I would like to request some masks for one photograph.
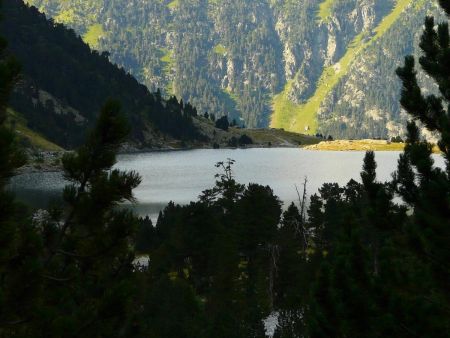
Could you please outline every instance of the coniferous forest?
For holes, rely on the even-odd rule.
[[[450,332],[450,38],[448,21],[427,16],[420,40],[421,58],[408,56],[396,73],[402,84],[400,104],[409,116],[406,145],[390,182],[381,182],[376,176],[377,161],[375,152],[366,152],[360,176],[344,185],[325,183],[307,204],[304,199],[283,211],[281,202],[270,187],[257,184],[242,185],[235,179],[232,159],[217,163],[216,183],[187,206],[170,204],[161,212],[156,225],[148,218],[137,218],[131,210],[119,207],[124,201],[135,201],[133,191],[142,181],[135,171],[122,171],[114,167],[120,147],[135,130],[141,116],[130,115],[132,103],[142,108],[159,104],[166,109],[158,95],[149,93],[124,72],[106,64],[105,56],[96,55],[97,64],[73,67],[106,68],[131,87],[144,93],[142,106],[106,84],[86,89],[87,97],[74,89],[73,104],[99,106],[92,112],[90,128],[76,150],[65,154],[62,160],[64,176],[69,182],[62,193],[63,202],[51,204],[45,214],[37,217],[8,190],[8,183],[26,159],[14,133],[6,122],[7,108],[16,103],[17,87],[25,75],[33,73],[42,85],[56,85],[53,81],[72,81],[61,77],[62,68],[43,67],[36,54],[36,63],[21,64],[8,46],[17,41],[0,40],[0,337],[40,338],[75,337],[211,337],[224,338],[265,337],[264,319],[276,314],[278,322],[274,338],[311,337],[414,337],[447,338]],[[37,15],[36,32],[10,31],[8,37],[24,34],[30,39],[28,45],[39,42],[46,58],[71,57],[47,39],[41,19]],[[434,165],[432,146],[420,134],[422,127],[435,134],[446,166],[441,169]],[[438,86],[438,93],[432,94],[422,88],[418,79],[420,69]],[[439,0],[440,5],[450,19],[450,2]],[[170,123],[151,116],[152,122],[170,127]],[[23,106],[30,119],[39,112]],[[137,257],[148,257],[148,264],[137,264]],[[55,24],[61,35],[74,34]],[[73,53],[96,53],[73,47]],[[75,87],[80,73],[74,73],[72,80]],[[2,21],[12,20],[15,16],[6,18],[2,9]],[[29,10],[19,6],[16,11]]]
[[[154,130],[179,140],[205,140],[204,136],[197,129],[191,120],[198,112],[189,104],[184,104],[176,99],[164,100],[159,91],[152,93],[122,68],[110,63],[107,52],[99,53],[90,49],[73,30],[49,20],[34,7],[29,7],[19,0],[7,0],[3,6],[2,12],[3,18],[0,24],[1,32],[9,42],[8,49],[21,63],[22,71],[11,97],[10,106],[27,120],[28,126],[55,143],[69,149],[80,145],[85,135],[85,131],[93,127],[97,114],[104,102],[109,98],[115,98],[123,104],[123,111],[132,127],[129,139],[138,144],[151,145],[152,138],[147,135],[154,133]]]

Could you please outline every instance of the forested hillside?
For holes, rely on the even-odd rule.
[[[85,132],[91,128],[102,105],[109,98],[114,98],[120,101],[132,127],[131,142],[141,146],[152,146],[161,139],[166,138],[177,140],[205,140],[194,125],[192,119],[198,112],[189,104],[185,104],[174,99],[164,100],[159,93],[153,94],[123,69],[111,64],[108,58],[108,53],[100,53],[93,51],[73,31],[46,19],[36,8],[27,6],[18,0],[8,0],[3,4],[2,15],[3,19],[0,23],[1,32],[9,42],[9,50],[18,60],[22,67],[21,77],[12,96],[10,107],[28,121],[28,127],[40,133],[50,140],[67,148],[77,146],[84,138]]]
[[[318,132],[344,137],[389,137],[404,133],[399,125],[403,122],[398,103],[399,95],[399,82],[390,75],[408,53],[416,53],[419,29],[417,24],[428,11],[437,12],[434,4],[420,0],[306,0],[214,1],[200,0],[164,1],[114,0],[91,1],[85,0],[27,0],[56,21],[69,25],[93,47],[101,51],[109,51],[111,60],[121,65],[151,89],[162,88],[164,95],[174,94],[186,101],[190,101],[202,112],[207,111],[218,116],[226,114],[233,118],[240,117],[243,124],[252,127],[266,127],[270,125],[296,131]],[[370,89],[370,94],[362,95],[360,89]]]

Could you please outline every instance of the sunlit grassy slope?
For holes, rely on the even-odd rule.
[[[91,48],[95,49],[98,47],[98,43],[101,36],[105,34],[105,33],[101,24],[95,24],[91,26],[90,26],[87,32],[83,35],[83,39]]]
[[[217,54],[221,55],[225,55],[227,52],[227,50],[225,46],[221,44],[217,44],[214,48],[213,51]]]
[[[169,77],[171,75],[175,60],[173,56],[173,52],[167,49],[160,49],[161,55],[160,59],[163,63],[164,64],[163,69],[165,75]],[[168,83],[166,87],[166,90],[169,95],[176,95],[175,91],[173,81],[169,83]]]
[[[309,145],[303,148],[309,150],[332,151],[398,151],[403,151],[405,144],[403,143],[392,143],[387,141],[381,140],[336,140],[338,141],[323,142],[313,145]]]
[[[319,5],[318,19],[325,22],[328,20],[332,13],[332,8],[335,1],[336,0],[325,0]]]
[[[33,131],[26,126],[26,120],[19,114],[11,109],[7,109],[8,117],[8,121],[11,126],[12,124],[14,128],[19,137],[24,138],[28,140],[32,146],[42,150],[53,151],[60,151],[64,149],[46,139],[40,134]]]
[[[175,1],[170,1],[172,2],[168,3],[167,7],[168,5],[168,8],[173,9],[175,9],[179,7],[179,0],[173,0]]]
[[[332,90],[338,83],[341,78],[347,74],[353,61],[364,50],[375,42],[387,32],[400,16],[409,4],[415,3],[415,0],[398,0],[390,14],[385,17],[373,31],[360,33],[349,46],[345,54],[335,65],[325,68],[317,84],[316,90],[313,96],[304,104],[297,104],[288,99],[288,95],[292,89],[293,84],[293,80],[288,81],[283,91],[274,97],[273,102],[273,110],[271,126],[277,128],[282,128],[293,131],[304,132],[307,127],[309,127],[309,133],[315,133],[317,129],[317,113],[323,100],[330,94]],[[324,8],[322,15],[329,15]]]
[[[61,23],[65,25],[69,25],[73,23],[75,21],[76,17],[74,9],[67,9],[69,10],[64,10],[59,13],[54,19],[56,22]],[[45,11],[41,8],[40,11],[43,12]]]

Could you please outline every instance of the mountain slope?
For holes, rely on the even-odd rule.
[[[284,91],[276,96],[273,103],[274,110],[271,125],[276,128],[284,128],[288,130],[301,131],[306,130],[316,134],[318,126],[317,115],[322,103],[333,90],[342,78],[347,75],[354,60],[358,56],[385,34],[412,3],[412,0],[399,0],[391,12],[391,13],[384,17],[380,23],[373,29],[369,30],[365,30],[358,34],[348,47],[344,55],[338,62],[331,66],[324,68],[323,72],[317,83],[316,89],[313,95],[303,104],[294,104],[287,98],[291,85],[289,81]],[[321,10],[319,15],[322,20],[328,18],[331,14],[329,9],[332,5],[329,0],[321,5]]]
[[[181,104],[175,100],[164,101],[159,95],[150,93],[146,87],[140,84],[129,74],[109,62],[107,53],[92,52],[74,32],[61,25],[49,21],[34,8],[30,8],[17,0],[9,0],[4,3],[2,10],[3,19],[0,23],[1,34],[9,41],[9,50],[17,57],[23,68],[22,77],[11,99],[11,107],[16,111],[21,113],[28,122],[28,127],[38,132],[50,140],[66,148],[77,146],[83,140],[85,132],[91,127],[101,106],[109,98],[119,99],[132,126],[131,141],[139,146],[151,146],[164,137],[181,140],[203,140],[204,138],[193,124],[192,117],[196,112],[192,106]]]
[[[398,98],[401,85],[395,73],[396,68],[403,65],[403,56],[412,53],[419,57],[419,31],[411,30],[411,26],[422,27],[424,14],[432,14],[438,19],[442,18],[442,14],[436,7],[434,2],[422,1],[414,1],[411,6],[409,16],[403,15],[398,18],[387,33],[366,49],[364,53],[356,57],[351,68],[321,105],[319,112],[319,132],[333,135],[337,137],[360,138],[369,135],[376,137],[392,137],[404,135],[407,116],[402,113]],[[423,73],[419,72],[420,81],[429,91],[433,91],[435,86]]]
[[[365,67],[364,60],[373,60],[374,47],[390,48],[392,53],[384,49],[394,64],[401,63],[404,55],[415,51],[414,39],[419,31],[415,18],[422,18],[433,7],[428,1],[418,0],[272,0],[251,1],[231,0],[226,1],[188,0],[181,1],[159,0],[96,0],[27,0],[56,20],[69,25],[96,49],[111,51],[110,58],[128,70],[150,89],[162,88],[164,95],[174,94],[186,101],[190,101],[202,112],[207,111],[217,116],[227,114],[232,118],[242,118],[242,123],[251,127],[275,126],[303,132],[306,126],[311,132],[318,131],[350,137],[356,134],[360,137],[387,136],[393,133],[387,123],[401,123],[397,92],[389,93],[374,82],[370,84],[373,97],[389,97],[382,105],[391,107],[386,111],[386,121],[365,121],[362,130],[354,131],[356,123],[349,121],[368,114],[364,105],[352,109],[352,118],[332,117],[341,98],[337,97],[357,67]],[[375,79],[377,73],[385,73],[392,68],[386,62],[372,63],[370,78]],[[367,87],[367,77],[356,79],[355,87]],[[358,95],[348,90],[345,95]]]

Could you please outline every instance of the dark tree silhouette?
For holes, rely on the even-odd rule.
[[[221,118],[217,119],[215,123],[215,127],[221,129],[225,131],[228,131],[230,125],[227,116],[222,116]]]

